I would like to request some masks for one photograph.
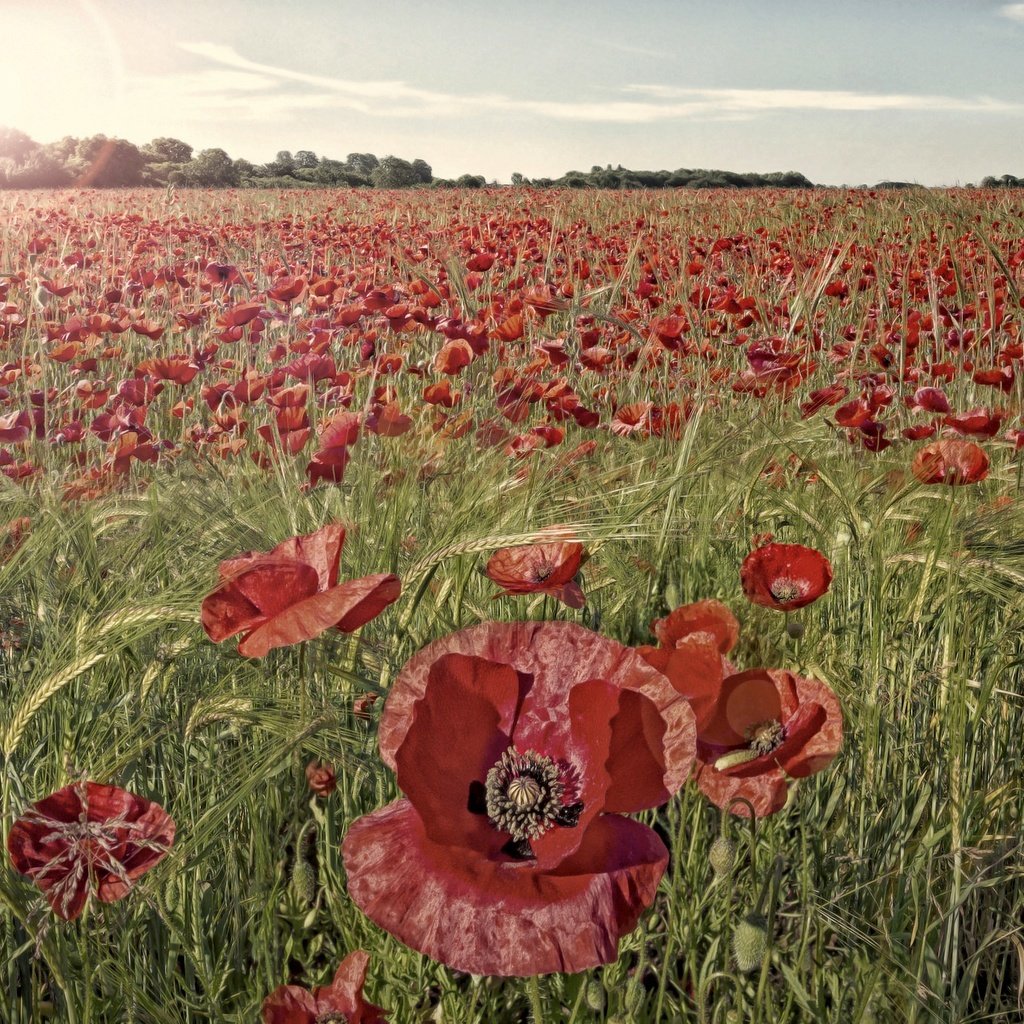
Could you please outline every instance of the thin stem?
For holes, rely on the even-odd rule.
[[[533,1024],[544,1024],[543,1002],[541,998],[539,978],[536,974],[528,978],[527,989],[530,1005]]]

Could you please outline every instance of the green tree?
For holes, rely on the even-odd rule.
[[[29,155],[40,148],[39,144],[34,141],[25,133],[16,129],[0,126],[0,158],[11,160],[14,164],[19,165],[25,162]]]
[[[347,156],[345,163],[348,169],[352,172],[362,176],[369,180],[369,176],[379,163],[378,158],[372,153],[361,154],[357,153],[352,153]]]
[[[418,182],[424,184],[431,184],[433,177],[431,166],[422,159],[418,158],[413,160],[411,165],[418,178]]]
[[[239,172],[231,158],[223,149],[214,148],[201,151],[191,162],[183,168],[184,183],[204,187],[230,187],[239,185]]]
[[[378,188],[392,189],[410,187],[420,183],[419,176],[409,161],[390,155],[380,160],[377,167],[372,170],[370,177],[372,184]]]
[[[299,150],[294,155],[294,167],[300,169],[309,169],[317,167],[319,162],[318,158],[315,152],[307,150]]]
[[[75,183],[85,186],[104,187],[128,187],[142,184],[142,171],[146,161],[136,145],[123,139],[111,138],[99,134],[79,141],[69,167],[75,175]]]
[[[193,154],[193,147],[183,141],[169,137],[161,137],[154,139],[142,147],[141,151],[144,157],[158,163],[181,164],[189,163]]]

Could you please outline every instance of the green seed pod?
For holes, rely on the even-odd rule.
[[[304,857],[298,856],[295,861],[292,872],[291,881],[293,891],[298,898],[307,905],[313,902],[316,892],[316,870]]]
[[[589,1009],[598,1014],[602,1014],[606,1008],[606,995],[604,986],[600,978],[595,976],[588,979],[585,988],[585,1003]]]
[[[733,953],[737,969],[743,973],[749,973],[761,967],[768,950],[768,938],[764,918],[756,913],[748,913],[734,929],[732,940]]]
[[[802,638],[805,632],[805,627],[803,623],[796,621],[789,621],[786,626],[786,631],[789,637],[793,639],[798,640]]]
[[[736,863],[736,850],[735,845],[730,839],[723,835],[719,835],[711,845],[709,853],[709,861],[716,878],[722,878],[730,876]]]

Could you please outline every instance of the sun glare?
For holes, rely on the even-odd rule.
[[[115,133],[125,114],[125,68],[119,41],[94,0],[77,0],[70,4],[43,0],[22,4],[4,11],[3,18],[7,46],[0,67],[0,93],[6,101],[0,122],[24,131],[38,141],[51,141],[67,134],[82,136],[96,132]]]

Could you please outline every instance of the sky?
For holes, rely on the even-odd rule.
[[[142,143],[165,135],[261,163],[283,150],[308,150],[340,160],[353,151],[424,159],[441,178],[469,173],[506,183],[514,172],[537,178],[609,164],[641,169],[709,168],[761,172],[797,170],[820,184],[857,184],[899,179],[940,186],[976,182],[989,173],[1024,175],[1024,4],[972,0],[591,0],[374,0],[159,0],[0,0],[0,29],[6,41],[0,60],[0,124],[21,129],[40,142],[102,133]]]

